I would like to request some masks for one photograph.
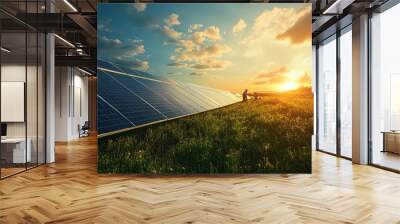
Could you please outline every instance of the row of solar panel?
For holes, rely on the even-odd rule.
[[[237,102],[240,100],[236,95],[225,91],[210,88],[193,84],[178,82],[170,82],[164,79],[161,79],[147,73],[141,72],[99,60],[97,73],[98,81],[98,128],[99,134],[101,134],[161,120],[169,119],[192,114],[209,110]]]

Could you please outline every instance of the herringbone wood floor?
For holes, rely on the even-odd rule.
[[[169,177],[146,177],[115,175],[100,175],[96,173],[96,141],[93,137],[82,141],[57,145],[57,163],[40,167],[10,178],[0,181],[0,223],[180,223],[375,223],[400,223],[400,175],[368,166],[351,165],[351,162],[318,152],[313,153],[313,175],[244,175]]]

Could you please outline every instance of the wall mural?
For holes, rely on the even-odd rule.
[[[311,138],[313,130],[313,96],[311,88],[311,4],[221,3],[197,3],[163,4],[126,3],[120,4],[98,4],[98,11],[98,141],[98,172],[104,173],[179,174],[208,173],[311,173]]]

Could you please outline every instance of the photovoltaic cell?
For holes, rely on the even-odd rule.
[[[150,89],[150,88],[162,94],[171,102],[175,105],[182,110],[183,114],[181,115],[186,115],[198,112],[199,111],[195,108],[197,107],[196,102],[192,101],[185,95],[181,93],[175,88],[173,88],[174,84],[167,84],[154,82],[149,80],[137,79],[140,82]]]
[[[139,125],[159,120],[165,119],[165,117],[154,109],[153,107],[145,102],[140,98],[124,87],[119,83],[110,75],[102,71],[98,71],[98,94],[106,100],[112,105],[126,117],[135,125]]]
[[[196,104],[200,107],[198,110],[198,112],[200,112],[216,108],[218,105],[212,100],[207,98],[200,94],[200,92],[195,90],[190,84],[184,83],[177,83],[178,89],[178,91],[182,92],[182,94],[186,95],[192,102],[196,102]]]
[[[153,81],[149,81],[149,87],[147,87],[139,81],[132,77],[124,75],[113,74],[110,72],[109,74],[111,75],[121,83],[135,93],[144,99],[150,104],[163,114],[169,118],[185,115],[185,113],[182,108],[170,101],[172,100],[168,98],[168,93],[158,86],[168,86],[168,84],[160,83]]]
[[[97,101],[98,121],[98,132],[100,133],[104,133],[131,127],[132,125],[129,120],[128,120],[121,115],[115,110],[110,107],[101,97],[97,97]]]

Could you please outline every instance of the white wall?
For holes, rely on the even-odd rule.
[[[76,68],[68,67],[56,67],[56,79],[55,86],[56,84],[55,99],[55,141],[70,141],[79,138],[78,125],[83,125],[85,121],[88,121],[88,77],[86,76]]]

